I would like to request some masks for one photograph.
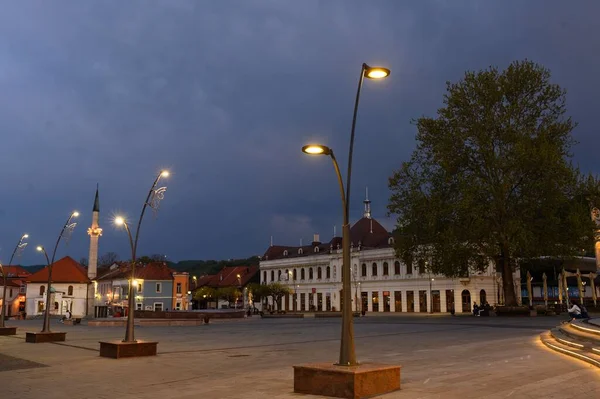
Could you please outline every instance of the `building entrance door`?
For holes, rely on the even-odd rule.
[[[441,304],[440,291],[438,290],[433,290],[431,296],[432,294],[432,312],[441,312]]]
[[[454,304],[454,294],[453,290],[446,290],[446,312],[451,312],[455,309]]]
[[[465,313],[470,313],[471,311],[471,299],[470,292],[467,290],[463,290],[461,294],[462,302],[462,312]]]

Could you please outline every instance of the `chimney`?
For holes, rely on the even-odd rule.
[[[312,245],[313,247],[318,245],[321,244],[320,239],[320,238],[319,234],[314,234],[313,239]]]

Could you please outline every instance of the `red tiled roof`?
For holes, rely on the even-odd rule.
[[[135,278],[146,280],[173,280],[173,274],[175,271],[171,269],[163,262],[154,262],[144,265],[136,265],[135,272]],[[127,279],[131,278],[130,264],[126,263],[121,263],[118,267],[112,270],[108,270],[103,274],[96,279],[98,280],[104,280]]]
[[[7,278],[16,277],[26,277],[31,275],[31,273],[21,266],[13,265],[12,266],[8,265],[4,265],[3,267],[4,273],[6,273]]]
[[[197,288],[204,286],[214,287],[245,286],[259,271],[259,266],[236,266],[234,267],[225,267],[215,275],[209,275],[201,276],[197,281]],[[240,276],[238,280],[238,275]]]
[[[363,217],[352,226],[350,231],[351,243],[356,249],[360,243],[361,248],[383,248],[391,246],[388,241],[391,235],[378,221],[372,218]],[[319,254],[329,254],[331,250],[336,250],[342,246],[342,237],[334,237],[327,243],[314,243],[311,245],[299,247],[295,246],[286,246],[274,245],[269,247],[264,254],[263,260],[271,260],[285,258],[289,258]],[[314,251],[317,246],[319,248],[318,252]],[[285,251],[287,251],[287,255],[284,255]]]
[[[52,266],[52,282],[57,283],[89,283],[90,281],[87,275],[87,270],[72,258],[68,256],[55,262]],[[48,279],[48,267],[46,267],[26,278],[26,282],[32,282],[45,283]]]

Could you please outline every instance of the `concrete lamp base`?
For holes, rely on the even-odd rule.
[[[54,342],[58,342],[65,341],[66,337],[66,332],[26,332],[26,342],[31,343],[39,343]]]
[[[357,366],[339,366],[327,363],[294,366],[294,392],[308,394],[353,399],[367,398],[395,391],[400,389],[400,366],[370,363],[361,364]]]
[[[18,329],[15,327],[0,327],[0,336],[7,335],[16,335],[16,331]]]
[[[130,342],[115,341],[111,342],[100,342],[100,356],[116,359],[130,357],[153,356],[157,356],[157,346],[158,342],[139,341],[135,342]]]

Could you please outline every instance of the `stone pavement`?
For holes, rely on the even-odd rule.
[[[201,398],[316,398],[293,393],[293,365],[312,362],[336,362],[339,349],[340,319],[262,319],[254,317],[249,319],[215,322],[208,325],[184,327],[136,327],[136,338],[159,340],[158,357],[115,360],[98,357],[99,340],[122,339],[125,330],[120,327],[65,326],[53,323],[52,330],[68,332],[66,342],[58,344],[26,344],[23,332],[39,330],[42,320],[10,321],[19,328],[18,337],[0,337],[0,389],[2,398],[120,398],[178,398],[182,399]],[[497,398],[600,398],[600,371],[585,363],[549,351],[538,342],[539,333],[559,323],[561,319],[552,317],[522,318],[407,317],[367,317],[354,320],[359,361],[374,361],[402,365],[402,390],[382,397],[410,399]]]

